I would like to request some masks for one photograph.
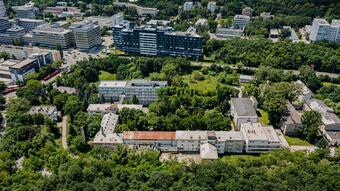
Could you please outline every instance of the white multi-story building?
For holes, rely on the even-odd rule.
[[[248,122],[250,123],[242,123],[241,126],[241,132],[242,132],[245,139],[246,144],[245,151],[248,153],[261,153],[274,150],[275,149],[281,148],[281,142],[273,127],[271,126],[264,127],[259,123],[252,123]]]
[[[218,27],[216,31],[216,36],[219,38],[225,39],[234,38],[238,38],[243,36],[244,34],[244,29],[240,28],[242,29],[228,28]]]
[[[57,110],[56,106],[34,106],[29,110],[28,114],[32,115],[37,114],[41,114],[45,116],[45,117],[50,119],[54,121],[57,121],[59,113]]]
[[[215,131],[216,141],[216,146],[219,154],[230,153],[241,153],[244,151],[245,145],[245,139],[241,131]]]
[[[115,129],[118,124],[118,119],[119,119],[118,115],[112,113],[108,113],[104,115],[101,122],[101,127],[100,129],[94,138],[93,142],[92,142],[95,146],[108,147],[113,147],[117,144],[122,144],[123,142],[122,134],[119,134],[115,133]]]
[[[246,98],[231,98],[230,104],[231,106],[231,110],[230,110],[232,117],[233,115],[233,120],[237,129],[239,129],[240,128],[242,123],[252,122],[253,123],[258,122],[258,116],[255,109],[256,108],[256,104],[253,100]]]
[[[29,40],[33,45],[46,47],[50,47],[54,48],[58,45],[62,47],[63,48],[68,48],[74,46],[74,35],[72,31],[73,30],[62,28],[61,26],[57,24],[45,24],[37,27],[32,32],[31,40]],[[25,38],[28,39],[28,36]]]
[[[207,7],[210,12],[214,13],[216,11],[217,5],[216,7],[216,2],[210,1],[209,3],[208,1]]]
[[[314,19],[312,25],[310,35],[309,37],[311,41],[316,41],[325,40],[329,41],[340,42],[340,20],[332,20],[332,23],[330,24],[324,19]]]
[[[117,101],[121,98],[126,98],[124,99],[131,100],[135,95],[138,100],[140,104],[147,105],[156,100],[157,98],[157,91],[161,88],[163,88],[167,86],[167,82],[165,81],[159,81],[137,80],[132,80],[130,81],[101,81],[98,87],[99,95],[105,99],[107,101]]]
[[[233,21],[233,25],[236,27],[241,28],[245,28],[250,22],[250,17],[246,15],[235,15]]]
[[[185,2],[183,6],[183,10],[186,11],[190,11],[193,7],[194,6],[193,2]]]
[[[208,140],[208,136],[207,131],[176,131],[176,134],[177,146],[179,153],[180,151],[187,152],[197,152],[200,150],[200,146],[203,141],[207,141]]]
[[[177,151],[176,142],[176,132],[154,131],[127,131],[123,132],[123,143],[127,145],[132,145],[138,147],[136,148],[142,147],[158,148],[160,151],[169,152],[175,152]]]
[[[69,28],[73,31],[76,47],[79,49],[83,51],[88,51],[95,47],[100,46],[102,42],[101,37],[101,31],[99,26],[97,22],[87,21],[82,21],[72,24]]]

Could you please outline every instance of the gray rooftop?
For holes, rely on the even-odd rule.
[[[231,98],[231,103],[234,107],[235,111],[236,112],[238,116],[257,116],[256,110],[254,109],[252,100],[251,100],[247,98]]]

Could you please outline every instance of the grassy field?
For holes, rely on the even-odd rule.
[[[263,125],[269,125],[269,117],[267,112],[261,109],[257,109],[257,112],[259,116],[260,123]]]
[[[206,93],[215,91],[217,85],[217,81],[214,77],[206,75],[201,75],[205,78],[202,80],[195,80],[192,73],[189,75],[181,76],[183,77],[183,81],[188,84],[191,89],[196,90],[203,93]]]
[[[340,86],[340,84],[336,84],[329,82],[323,82],[321,83],[325,86],[329,86],[333,85]]]
[[[287,135],[284,136],[287,141],[289,145],[304,146],[310,146],[313,144],[311,144],[307,141],[303,139],[296,137],[285,136]]]
[[[104,71],[100,71],[99,80],[116,80],[116,74],[112,74],[108,72]]]

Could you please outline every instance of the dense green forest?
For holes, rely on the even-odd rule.
[[[234,40],[222,41],[208,41],[204,48],[204,52],[206,56],[213,56],[216,60],[220,60],[227,64],[232,64],[241,63],[246,66],[256,67],[261,66],[270,66],[275,68],[292,69],[297,69],[304,65],[308,65],[313,66],[315,70],[331,72],[338,72],[340,68],[340,47],[335,44],[323,43],[323,42],[315,44],[293,43],[287,41],[283,41],[276,43],[271,42],[270,40],[262,39],[249,39],[245,40],[239,39],[232,39]]]

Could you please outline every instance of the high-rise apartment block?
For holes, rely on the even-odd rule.
[[[69,28],[73,31],[75,42],[77,48],[84,51],[88,51],[93,48],[97,46],[101,45],[101,31],[98,22],[86,21],[76,23],[72,24]]]
[[[203,53],[202,44],[202,37],[198,35],[193,31],[181,32],[174,32],[171,27],[161,27],[143,26],[134,28],[130,28],[127,26],[120,25],[113,27],[114,43],[117,49],[119,49],[131,54],[150,55],[154,56],[158,55],[169,56],[183,56],[193,58],[198,58],[202,57]]]
[[[313,22],[311,29],[310,35],[309,37],[311,41],[318,41],[323,40],[336,42],[340,42],[340,20],[332,20],[331,24],[324,19],[314,19]]]
[[[136,80],[132,80],[130,81],[101,81],[98,87],[98,91],[100,96],[104,98],[107,101],[119,101],[120,99],[124,99],[131,100],[135,95],[138,100],[140,104],[147,105],[156,100],[157,98],[157,91],[161,88],[167,87],[167,81],[158,81]]]

